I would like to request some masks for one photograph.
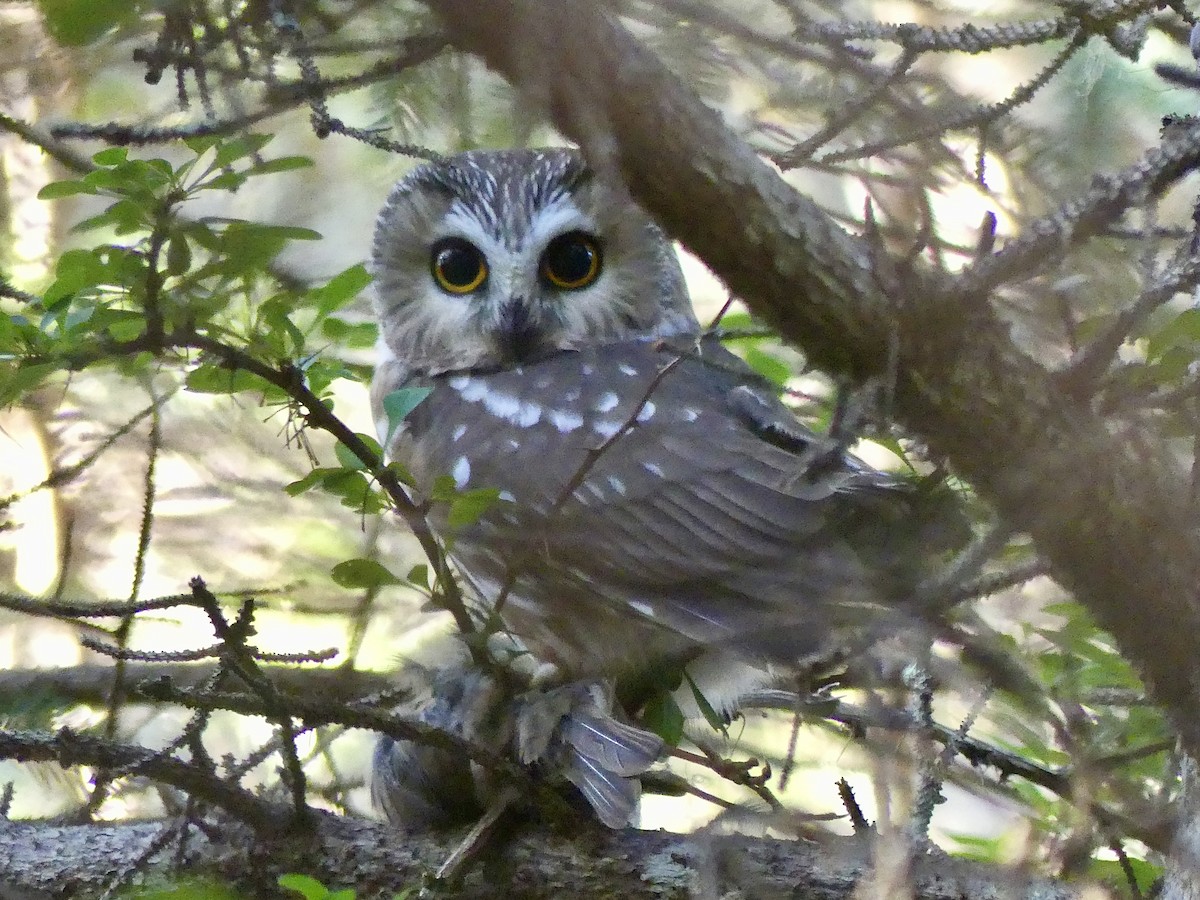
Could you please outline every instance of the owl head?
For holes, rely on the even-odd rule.
[[[378,219],[373,246],[374,301],[382,328],[383,352],[410,377],[429,376],[449,371],[511,368],[559,351],[625,340],[695,333],[699,330],[676,257],[668,240],[640,208],[598,178],[574,151],[548,150],[472,151],[423,165],[395,185]]]

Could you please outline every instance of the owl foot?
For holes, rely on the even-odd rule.
[[[628,824],[642,793],[639,777],[660,758],[664,741],[657,735],[621,721],[615,714],[612,687],[605,681],[589,680],[548,687],[544,679],[530,679],[525,690],[514,696],[504,690],[491,675],[464,658],[437,668],[418,671],[424,693],[396,711],[497,753],[510,756],[542,777],[573,784],[603,824],[616,829]],[[504,789],[493,776],[453,749],[382,736],[375,749],[371,779],[373,802],[391,823],[415,832],[463,825],[478,818]]]

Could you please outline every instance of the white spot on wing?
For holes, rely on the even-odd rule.
[[[505,502],[515,502],[515,496],[510,491],[502,490],[497,495],[498,499]]]
[[[581,366],[581,374],[586,377],[591,377],[594,373],[594,367],[590,364],[585,364]]]
[[[641,615],[651,619],[655,618],[655,614],[651,605],[647,603],[639,601],[629,601],[629,606]]]
[[[511,449],[516,450],[520,448],[520,443],[515,439],[511,438],[507,440]]]
[[[652,475],[660,478],[664,477],[664,471],[658,464],[650,462],[643,462],[642,465],[645,470]]]
[[[638,370],[632,366],[627,364],[620,364],[619,369],[622,373],[628,376],[635,376],[638,374]]]
[[[454,430],[452,434],[452,441],[456,442],[463,437],[467,430],[467,426],[463,424],[459,424]]]
[[[625,496],[627,491],[624,482],[614,476],[609,476],[607,480],[609,484],[616,492],[622,496]]]
[[[617,395],[612,392],[606,392],[599,398],[594,407],[596,411],[602,413],[610,411],[618,405],[619,399]]]
[[[518,398],[496,391],[489,390],[481,397],[484,407],[493,415],[511,421],[518,415],[521,403]]]
[[[451,386],[458,390],[463,399],[469,402],[477,402],[485,398],[489,394],[489,389],[486,383],[482,380],[465,377],[460,386],[455,386],[452,382]]]
[[[561,433],[566,434],[571,432],[582,426],[583,422],[583,417],[569,410],[552,409],[549,414],[549,418],[556,429]]]
[[[684,421],[689,422],[695,422],[699,416],[699,411],[693,408],[685,408],[682,413]]]
[[[447,381],[448,386],[457,391],[463,392],[471,382],[471,377],[464,375],[456,375],[449,378]]]
[[[641,423],[648,421],[654,416],[656,409],[655,404],[650,401],[646,401],[642,406],[636,416],[636,422]]]
[[[592,428],[595,433],[605,440],[612,439],[622,428],[624,423],[620,422],[605,421],[601,420],[593,423]]]
[[[468,459],[465,455],[458,458],[451,473],[457,489],[462,489],[466,486],[470,479],[471,467]]]
[[[530,427],[536,424],[540,420],[542,413],[541,407],[535,404],[523,402],[513,423],[521,427]]]
[[[536,425],[541,417],[541,407],[534,403],[529,403],[502,391],[490,389],[484,382],[472,382],[459,392],[463,399],[472,402],[482,401],[486,410],[497,418],[526,429],[531,425]]]

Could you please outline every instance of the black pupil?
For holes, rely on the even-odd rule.
[[[458,286],[470,285],[478,276],[481,264],[478,254],[469,248],[461,246],[452,246],[442,249],[436,256],[436,267],[442,278],[451,285]]]
[[[546,264],[548,271],[561,281],[571,283],[583,280],[590,274],[593,266],[594,251],[591,245],[580,238],[566,237],[556,241],[547,249]]]

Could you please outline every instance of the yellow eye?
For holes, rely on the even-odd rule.
[[[592,236],[580,231],[573,231],[562,235],[551,241],[541,257],[540,270],[543,277],[550,285],[563,290],[574,290],[583,288],[595,282],[601,271],[602,254],[597,240]]]
[[[451,294],[461,295],[474,291],[484,284],[488,275],[487,263],[482,253],[474,245],[460,238],[447,238],[436,243],[431,250],[431,272],[439,287]]]

